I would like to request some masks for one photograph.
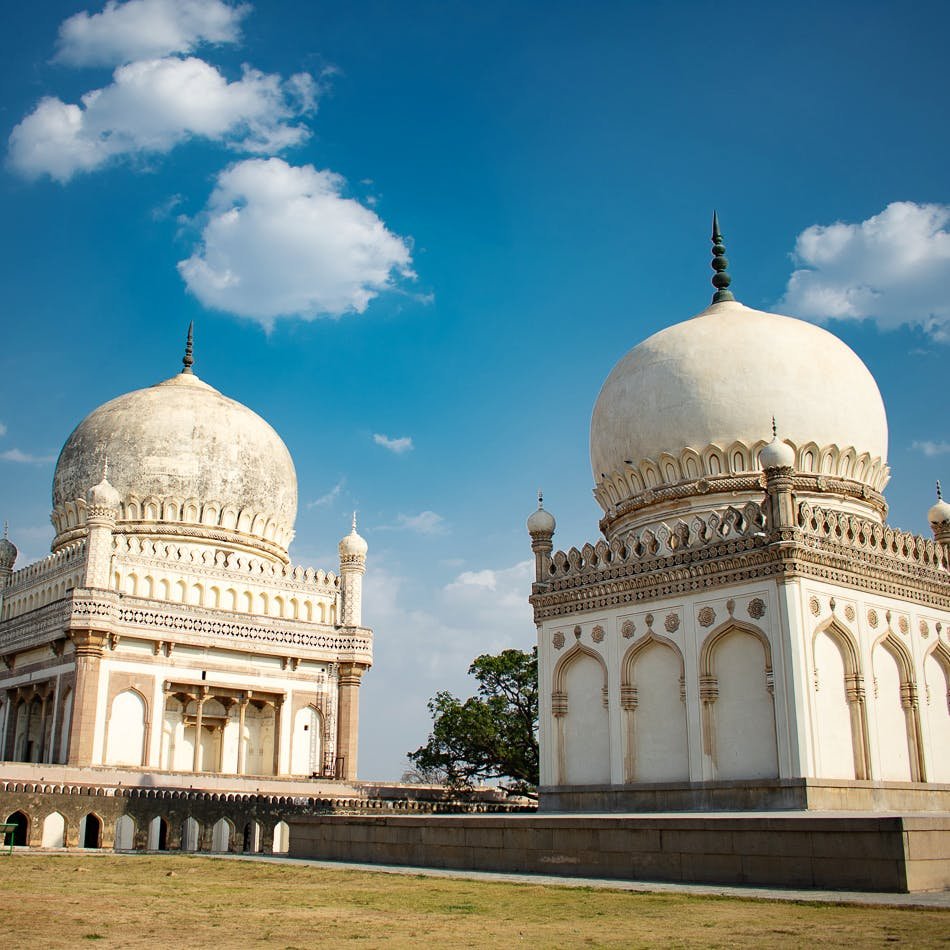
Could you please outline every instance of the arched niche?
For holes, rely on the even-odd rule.
[[[607,669],[603,659],[598,653],[577,642],[559,661],[553,673],[552,710],[556,725],[558,785],[596,785],[610,783],[610,744],[609,735]]]
[[[148,719],[148,702],[138,690],[130,688],[118,693],[111,703],[109,719],[107,725],[106,764],[134,766],[144,765],[145,743]]]
[[[931,753],[929,757],[927,773],[931,782],[950,783],[950,651],[943,643],[936,643],[927,653],[924,659],[924,671],[929,711],[929,746]]]
[[[885,781],[926,781],[919,715],[917,688],[912,657],[906,647],[891,631],[887,631],[872,647],[872,663],[875,679],[875,717],[877,732],[881,779]]]
[[[812,638],[813,672],[813,720],[816,737],[816,767],[819,778],[868,780],[870,763],[864,683],[856,641],[850,631],[836,618],[831,618],[816,629]]]
[[[630,646],[621,662],[621,706],[624,712],[625,733],[625,782],[643,782],[685,781],[689,779],[688,741],[685,696],[685,667],[683,655],[675,642],[651,631]]]
[[[771,644],[762,629],[731,618],[707,635],[700,652],[700,694],[702,713],[704,746],[717,779],[746,780],[778,777],[778,767]]]
[[[322,773],[322,718],[319,711],[314,706],[310,705],[296,711],[293,723],[291,754],[291,774],[305,776]]]

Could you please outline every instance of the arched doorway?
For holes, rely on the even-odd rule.
[[[228,819],[222,817],[214,825],[212,829],[212,835],[211,848],[212,852],[223,853],[230,851],[230,844],[233,831],[233,827]]]
[[[322,773],[322,726],[320,712],[314,706],[307,706],[297,711],[294,718],[291,763],[291,773],[297,775],[313,775]]]
[[[12,843],[16,846],[27,846],[29,838],[29,817],[21,811],[17,811],[6,818],[6,823],[16,825],[16,829],[13,834],[13,838]],[[9,842],[9,836],[5,840]]]
[[[283,854],[289,852],[289,825],[284,821],[280,821],[275,825],[273,837],[272,852],[275,854]]]
[[[62,848],[65,844],[65,820],[63,815],[57,812],[53,812],[44,819],[42,835],[42,847],[47,848]]]
[[[81,819],[80,826],[80,846],[84,848],[97,849],[101,847],[102,822],[94,813],[89,813]]]
[[[247,822],[244,828],[243,834],[242,851],[246,853],[257,853],[261,851],[261,826],[257,821]]]
[[[134,849],[135,829],[135,821],[128,815],[123,815],[118,818],[115,828],[115,833],[114,848],[118,851],[130,851]]]
[[[167,842],[168,830],[168,822],[163,818],[158,816],[153,818],[149,825],[148,839],[147,846],[149,851],[166,851],[168,848]]]

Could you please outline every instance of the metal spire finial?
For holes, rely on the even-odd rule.
[[[8,522],[4,519],[3,528],[3,538],[8,540]]]
[[[777,439],[777,428],[775,416],[773,414],[772,419],[772,433],[773,439]]]
[[[357,513],[355,509],[352,513],[352,532],[355,533],[357,532]]]
[[[714,210],[712,229],[713,259],[710,265],[715,272],[711,281],[716,290],[711,303],[717,303],[735,300],[734,295],[727,289],[731,283],[731,277],[727,272],[729,262],[725,255],[725,248],[719,226],[718,215]]]
[[[936,482],[936,490],[937,498],[938,502],[943,500],[942,497],[941,485],[939,479]]]
[[[193,339],[194,321],[190,321],[186,341],[185,352],[182,361],[183,367],[182,374],[193,374],[192,367],[194,363],[193,352]]]
[[[543,507],[543,493],[540,488],[538,491],[538,507],[540,511]]]

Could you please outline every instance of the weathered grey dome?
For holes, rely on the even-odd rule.
[[[287,448],[271,426],[247,407],[225,396],[188,371],[155,385],[120,396],[97,408],[76,427],[59,455],[53,483],[54,550],[84,533],[86,492],[100,481],[106,464],[110,481],[121,500],[117,530],[151,535],[176,536],[253,548],[286,562],[297,508],[296,472]]]

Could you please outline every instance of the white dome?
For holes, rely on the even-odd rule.
[[[534,511],[528,518],[526,524],[528,532],[532,536],[539,534],[543,534],[553,535],[556,529],[556,522],[554,517],[539,505],[539,508]]]
[[[878,492],[887,481],[887,423],[883,401],[874,379],[859,357],[839,339],[819,326],[785,316],[752,310],[735,301],[716,303],[695,317],[661,331],[632,349],[613,369],[600,392],[591,420],[590,455],[598,499],[606,511],[640,492],[702,477],[761,471],[757,455],[767,441],[773,415],[794,452],[796,471],[852,480]]]
[[[286,562],[297,508],[297,484],[293,461],[284,443],[267,422],[242,404],[228,398],[188,371],[153,386],[125,394],[97,408],[76,427],[64,446],[57,463],[53,485],[54,550],[84,533],[86,492],[100,481],[106,464],[110,482],[121,500],[117,531],[167,537],[171,536],[248,548]]]

